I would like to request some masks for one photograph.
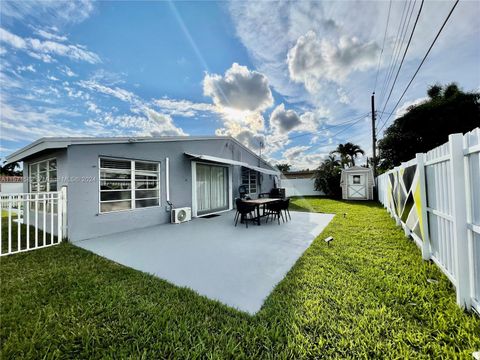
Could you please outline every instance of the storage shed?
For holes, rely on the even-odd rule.
[[[371,168],[360,167],[358,166],[355,166],[342,170],[341,176],[342,198],[346,200],[373,200],[373,191],[374,181],[373,172]]]

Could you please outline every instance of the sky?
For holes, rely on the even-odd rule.
[[[315,168],[339,143],[352,142],[359,145],[371,156],[371,93],[376,91],[377,127],[380,139],[386,127],[409,106],[425,100],[426,91],[431,84],[456,82],[464,91],[478,91],[480,84],[480,2],[463,0],[459,2],[420,71],[398,106],[394,107],[453,5],[454,1],[393,1],[199,2],[147,2],[37,1],[0,1],[0,154],[1,158],[39,138],[49,136],[124,136],[231,135],[273,163],[289,163],[296,169]],[[394,87],[393,82],[399,64],[421,6],[416,28]]]

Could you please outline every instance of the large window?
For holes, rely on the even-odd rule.
[[[123,210],[150,207],[159,205],[160,192],[159,179],[159,163],[129,160],[125,160],[102,158],[100,160],[100,212],[102,213]]]
[[[253,170],[243,167],[242,168],[242,185],[246,186],[247,190],[247,193],[252,194],[256,193],[257,191],[257,172]]]
[[[57,164],[56,159],[50,159],[35,163],[29,165],[29,182],[30,192],[40,192],[57,191]]]

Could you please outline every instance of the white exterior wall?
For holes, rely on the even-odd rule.
[[[23,183],[21,182],[11,182],[7,183],[0,183],[0,193],[3,194],[22,193],[23,191]]]
[[[280,187],[285,188],[287,197],[296,196],[321,196],[325,194],[321,191],[315,191],[314,186],[315,179],[302,178],[296,179],[292,179],[282,178]]]

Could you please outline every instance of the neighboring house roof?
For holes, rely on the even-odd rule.
[[[0,176],[0,183],[19,183],[23,182],[23,177],[21,176]]]
[[[171,142],[186,141],[216,140],[221,139],[232,141],[253,155],[259,157],[254,152],[232,137],[228,136],[166,136],[162,137],[45,137],[39,139],[6,157],[6,164],[14,162],[22,161],[27,158],[41,152],[49,150],[62,149],[72,145],[112,144],[125,143]],[[263,164],[275,170],[275,168],[262,159]]]
[[[315,171],[290,171],[288,172],[284,172],[283,174],[285,178],[290,179],[309,179],[314,177],[315,173]]]

